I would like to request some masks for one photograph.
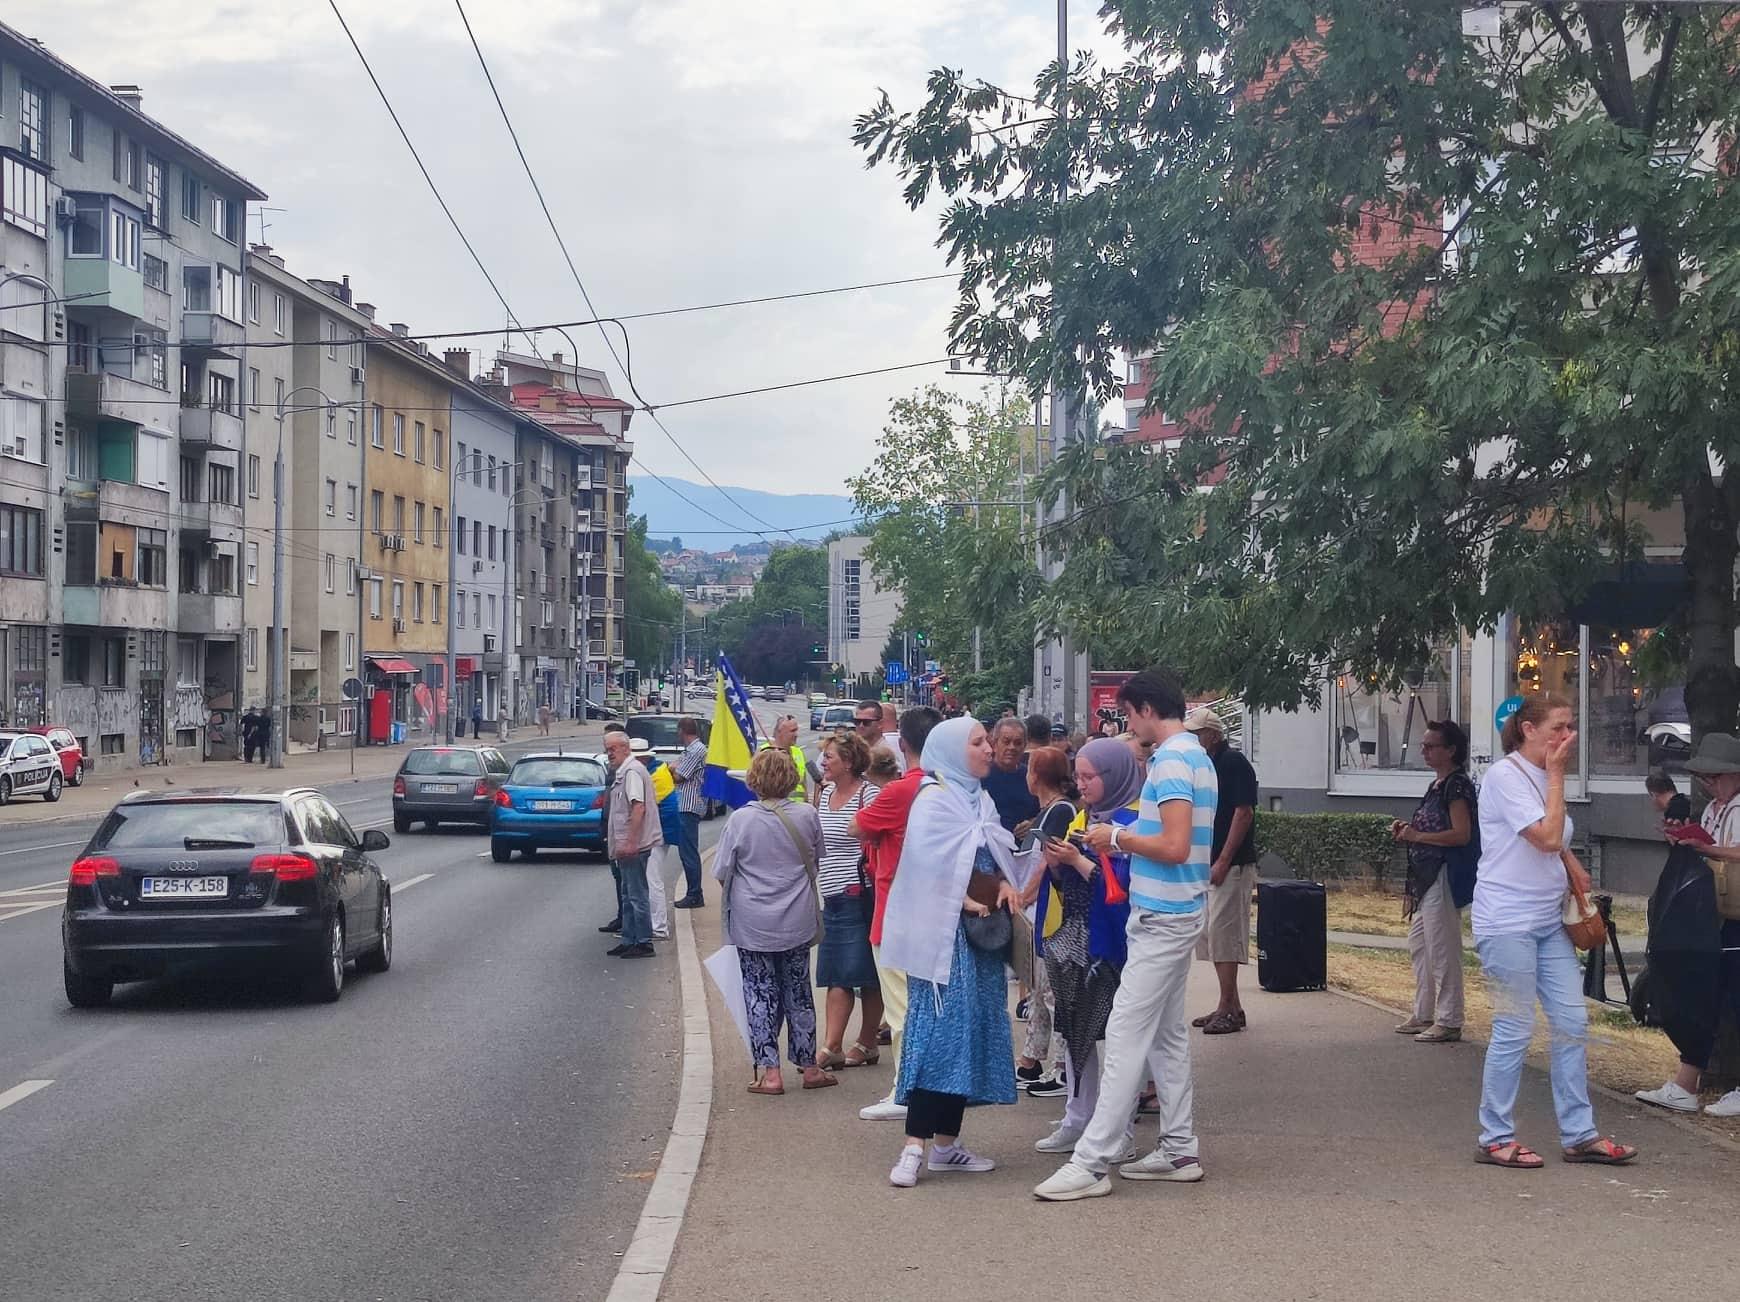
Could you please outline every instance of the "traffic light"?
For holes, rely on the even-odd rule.
[[[811,658],[820,659],[823,654],[823,646],[819,643],[812,643],[810,650]]]
[[[915,630],[913,636],[916,643],[921,647],[927,646],[927,634],[922,631]]]

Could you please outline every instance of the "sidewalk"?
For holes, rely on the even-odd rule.
[[[1600,1125],[1644,1149],[1635,1167],[1612,1169],[1559,1163],[1546,1079],[1532,1069],[1525,1078],[1519,1117],[1522,1137],[1550,1158],[1544,1172],[1508,1172],[1473,1163],[1482,1045],[1423,1047],[1390,1033],[1394,1015],[1330,993],[1272,996],[1255,989],[1254,965],[1242,975],[1251,1030],[1221,1038],[1193,1037],[1197,1119],[1207,1180],[1192,1187],[1118,1182],[1112,1197],[1064,1206],[1036,1203],[1029,1191],[1062,1161],[1031,1149],[1061,1114],[1060,1099],[969,1112],[965,1142],[1000,1163],[989,1176],[923,1175],[916,1190],[892,1189],[886,1175],[900,1147],[899,1124],[860,1122],[856,1109],[882,1095],[892,1078],[892,1063],[839,1073],[839,1088],[760,1099],[743,1092],[752,1074],[740,1038],[708,983],[715,1069],[711,1128],[664,1299],[936,1299],[999,1302],[1021,1297],[1245,1299],[1333,1298],[1340,1302],[1407,1299],[1657,1297],[1731,1293],[1740,1154],[1604,1095],[1595,1100]],[[717,908],[692,913],[702,956],[718,947]],[[1193,976],[1191,1009],[1210,1007],[1213,975],[1200,963]],[[1153,1119],[1144,1117],[1137,1141],[1153,1144]]]
[[[61,800],[52,804],[33,797],[20,797],[0,810],[0,833],[11,827],[88,818],[104,813],[122,796],[135,789],[165,790],[197,788],[320,786],[352,777],[352,749],[344,749],[286,754],[283,769],[274,771],[263,764],[245,765],[239,759],[99,769],[89,774],[81,787],[64,786]],[[550,738],[542,738],[536,723],[515,727],[504,749],[517,752],[545,743],[582,740],[602,746],[602,723],[559,720],[552,722]],[[360,747],[353,752],[356,780],[382,778],[395,772],[408,748],[429,743],[418,738],[400,745]],[[473,737],[455,738],[455,745],[475,745]],[[498,744],[487,728],[482,744]]]

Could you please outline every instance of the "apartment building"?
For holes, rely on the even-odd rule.
[[[286,480],[277,494],[283,505],[287,684],[286,749],[351,746],[359,729],[358,702],[344,696],[345,681],[361,677],[361,591],[358,568],[365,540],[363,430],[367,418],[365,338],[372,326],[373,306],[353,301],[348,275],[339,280],[303,279],[289,272],[283,257],[262,244],[250,248],[246,308],[249,342],[245,375],[247,447],[243,471],[247,545],[248,616],[244,639],[244,706],[269,703],[276,652],[272,631],[274,564],[274,465],[282,428]]]
[[[514,699],[506,692],[516,634],[513,577],[516,548],[513,542],[519,424],[533,424],[472,385],[472,353],[452,348],[444,353],[447,367],[460,383],[453,388],[452,430],[454,466],[450,635],[454,646],[455,705],[459,719],[470,720],[475,704],[489,723],[499,723],[505,705]]]
[[[239,639],[243,628],[240,379],[246,263],[242,252],[246,205],[266,196],[251,182],[144,114],[138,87],[104,87],[9,27],[0,26],[0,448],[0,709],[10,724],[61,723],[80,735],[93,761],[148,762],[226,753],[240,681]]]
[[[830,662],[841,665],[848,680],[882,672],[882,654],[900,612],[900,592],[879,586],[865,554],[870,540],[866,535],[853,535],[828,541],[829,603],[828,655]]]

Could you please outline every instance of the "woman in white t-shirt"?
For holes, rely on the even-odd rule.
[[[1565,771],[1574,752],[1576,736],[1569,702],[1552,693],[1529,696],[1502,729],[1505,758],[1491,768],[1481,785],[1478,810],[1482,849],[1472,908],[1474,936],[1493,1002],[1492,1030],[1484,1065],[1477,1161],[1513,1169],[1540,1169],[1543,1158],[1516,1140],[1513,1115],[1538,1000],[1551,1032],[1550,1079],[1565,1161],[1617,1164],[1634,1160],[1638,1150],[1599,1135],[1589,1097],[1586,1053],[1587,1015],[1578,958],[1561,919],[1569,882],[1589,890],[1589,875],[1568,848],[1574,830],[1565,803]]]

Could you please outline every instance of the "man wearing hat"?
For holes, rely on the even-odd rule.
[[[1712,733],[1703,737],[1694,756],[1684,764],[1712,796],[1699,822],[1712,844],[1692,843],[1725,880],[1728,892],[1740,891],[1740,738],[1724,733]],[[1733,1016],[1740,1019],[1740,921],[1732,917],[1734,909],[1729,907],[1721,924],[1721,957],[1715,997],[1718,1011],[1708,1027],[1709,1037],[1696,1046],[1681,1046],[1681,1061],[1675,1077],[1656,1090],[1639,1091],[1635,1096],[1641,1101],[1676,1112],[1699,1112],[1698,1094],[1703,1069],[1707,1068],[1715,1030],[1725,1005]],[[1709,1116],[1740,1117],[1740,1088],[1735,1088],[1702,1110]],[[1670,830],[1669,840],[1680,839]]]
[[[1197,944],[1196,958],[1213,963],[1219,985],[1219,1003],[1213,1011],[1193,1020],[1192,1025],[1213,1036],[1245,1030],[1246,1019],[1237,988],[1239,967],[1248,963],[1250,943],[1250,905],[1256,879],[1254,817],[1258,796],[1258,778],[1246,756],[1226,743],[1227,725],[1212,709],[1200,706],[1186,713],[1184,728],[1195,734],[1212,759],[1220,791],[1213,831],[1210,884],[1205,925]]]

